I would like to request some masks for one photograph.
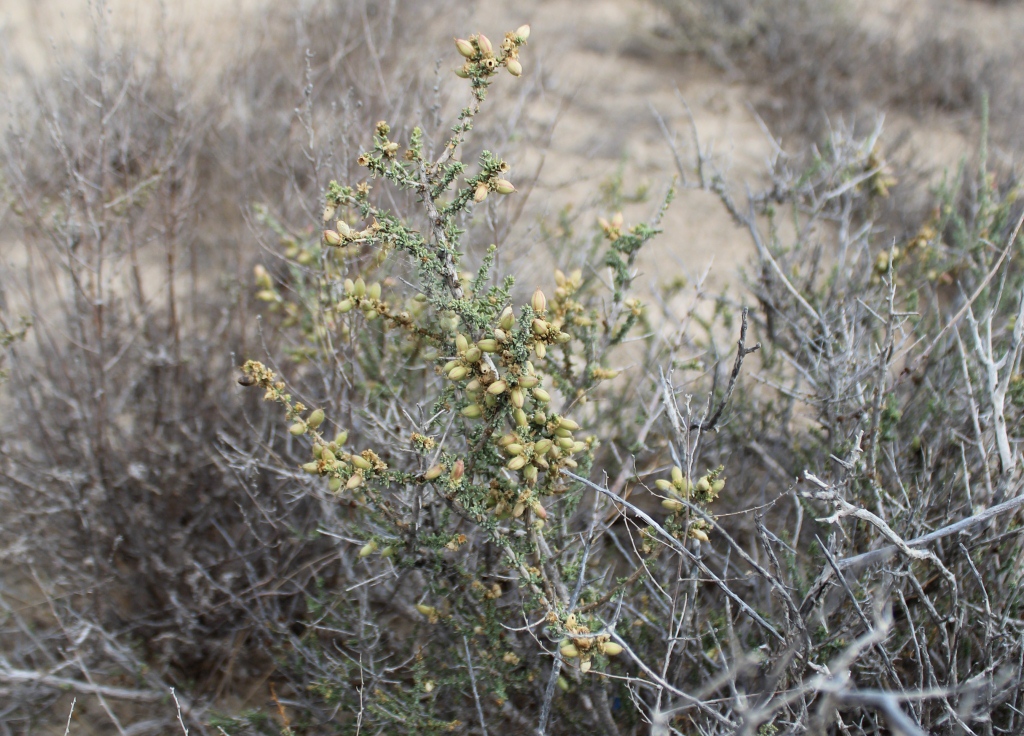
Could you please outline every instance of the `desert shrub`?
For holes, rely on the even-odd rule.
[[[272,201],[288,213],[317,196],[324,161],[343,171],[332,145],[348,151],[347,130],[390,109],[440,104],[430,85],[433,69],[392,48],[417,31],[424,14],[416,3],[309,3],[303,11],[273,10],[265,27],[242,28],[234,40],[238,55],[213,79],[188,66],[189,47],[168,28],[139,46],[107,29],[105,9],[97,9],[95,34],[86,47],[67,49],[52,74],[10,85],[10,121],[0,145],[2,342],[6,376],[0,461],[3,585],[0,589],[0,722],[23,731],[71,703],[54,704],[68,688],[97,680],[123,688],[112,708],[144,731],[162,728],[175,714],[162,706],[140,718],[115,704],[164,702],[169,684],[178,685],[186,715],[201,712],[204,698],[249,698],[274,662],[269,650],[290,633],[277,623],[299,618],[321,548],[295,532],[316,527],[316,505],[279,495],[273,477],[243,483],[222,456],[246,421],[230,375],[238,360],[259,338],[249,317],[255,299],[235,275],[249,272],[260,251],[245,224],[255,202]],[[32,316],[34,326],[24,335],[19,315]]]
[[[366,175],[324,189],[324,228],[287,247],[310,256],[283,269],[256,268],[255,285],[289,348],[246,363],[242,380],[280,408],[282,431],[264,437],[297,493],[317,499],[322,509],[317,531],[334,545],[291,649],[281,657],[290,700],[314,691],[323,701],[305,728],[547,733],[640,730],[706,733],[953,733],[980,723],[1012,732],[1019,700],[1015,511],[1019,508],[1012,387],[1019,383],[1021,278],[1014,260],[1022,216],[1015,183],[997,185],[984,160],[936,194],[936,214],[896,245],[874,222],[894,184],[873,134],[864,140],[841,128],[804,159],[779,158],[769,189],[739,204],[704,160],[700,174],[756,245],[756,313],[697,289],[680,311],[679,282],[645,303],[637,296],[636,263],[674,192],[648,222],[627,226],[620,216],[602,216],[593,235],[553,227],[568,274],[536,251],[504,260],[498,246],[480,248],[480,210],[516,193],[507,162],[486,149],[472,166],[457,158],[495,73],[516,63],[528,29],[520,28],[497,45],[478,35],[457,42],[471,97],[446,140],[432,141],[417,127],[400,136],[382,119],[359,159]],[[266,224],[292,244],[302,233],[270,218]],[[416,194],[414,207],[397,207],[392,191]],[[756,382],[743,381],[744,359],[757,362]],[[738,335],[735,350],[721,349],[723,334]]]

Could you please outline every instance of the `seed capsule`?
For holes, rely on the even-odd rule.
[[[496,339],[482,339],[476,343],[476,346],[480,351],[488,353],[496,353],[499,347]]]
[[[574,658],[579,656],[579,652],[575,645],[571,644],[566,644],[561,647],[560,650],[561,655],[566,658]]]
[[[475,54],[475,50],[472,44],[468,40],[462,39],[456,39],[455,42],[458,52],[463,56],[467,58],[472,58]]]
[[[575,442],[571,437],[560,437],[557,442],[558,446],[566,450],[570,449],[574,446]]]
[[[679,512],[684,508],[684,504],[680,501],[673,499],[665,499],[660,503],[663,507],[673,512]]]
[[[435,464],[428,469],[424,474],[424,479],[428,481],[432,481],[441,475],[444,469],[442,465],[438,464]]]
[[[551,398],[548,392],[541,388],[536,388],[532,390],[532,394],[537,401],[541,403],[545,403],[549,402]]]
[[[709,543],[709,538],[707,534],[701,529],[691,528],[689,533],[691,537],[701,542],[705,543]]]
[[[543,343],[537,342],[534,347],[536,355],[539,359],[543,359],[546,355],[546,347]]]
[[[351,476],[346,484],[346,490],[353,490],[359,487],[363,482],[363,475],[356,473]]]
[[[507,468],[514,471],[519,470],[524,467],[526,463],[526,459],[521,455],[512,458],[507,465]]]
[[[510,392],[510,397],[513,405],[517,408],[522,408],[525,402],[525,397],[521,388],[517,387]]]
[[[506,68],[512,76],[518,77],[522,75],[523,69],[521,63],[516,59],[509,59],[506,64]]]
[[[351,279],[347,278],[344,281],[344,289],[345,293],[350,295],[354,294],[355,290],[354,282]]]
[[[671,477],[674,484],[678,485],[682,482],[684,478],[682,470],[678,467],[673,467],[671,471]]]
[[[538,288],[534,293],[531,299],[531,305],[536,313],[542,313],[546,311],[546,298],[542,290]]]
[[[469,344],[468,340],[465,335],[459,333],[455,339],[456,347],[459,353],[463,353],[469,348]]]
[[[465,361],[472,364],[477,362],[481,359],[482,355],[482,351],[478,347],[474,346],[469,348],[465,353],[463,357],[464,357]]]
[[[356,467],[362,470],[369,470],[372,468],[372,464],[367,460],[359,455],[350,455],[350,462]]]
[[[504,195],[510,194],[516,191],[516,190],[512,183],[504,179],[497,179],[494,183],[494,190],[498,193]]]
[[[470,77],[469,65],[468,64],[454,70],[455,75],[459,77],[465,79]]]
[[[609,656],[615,656],[622,653],[623,647],[617,643],[608,641],[610,642],[604,642],[601,646],[603,653]]]
[[[535,515],[542,519],[546,519],[549,517],[545,508],[539,501],[535,501],[532,505],[531,508]]]
[[[725,479],[719,479],[714,481],[711,485],[711,490],[717,494],[721,492],[724,488],[725,484]]]
[[[478,34],[477,39],[477,44],[481,52],[485,56],[493,56],[493,48],[491,43],[487,37],[482,34]]]
[[[516,425],[520,427],[525,427],[528,423],[528,418],[524,410],[520,408],[515,409],[513,414]]]
[[[525,389],[529,389],[535,387],[539,384],[539,379],[534,376],[522,376],[519,380],[519,386]]]
[[[498,380],[491,384],[487,389],[487,393],[497,396],[503,393],[507,390],[508,386],[507,382],[504,380]]]
[[[592,662],[588,659],[582,661],[580,665],[580,669],[581,673],[586,673],[590,670]]]
[[[371,299],[378,300],[380,299],[382,291],[380,284],[375,282],[367,287],[367,294]]]
[[[488,192],[488,187],[486,183],[481,183],[476,186],[474,194],[474,201],[479,203],[485,200],[487,196]]]
[[[513,327],[514,323],[514,314],[511,306],[507,306],[503,311],[499,319],[499,324],[501,328],[507,331]]]
[[[449,380],[458,381],[464,379],[468,374],[468,368],[461,365],[457,365],[449,371],[448,376]]]
[[[542,455],[548,452],[553,445],[554,444],[552,440],[546,438],[540,440],[535,443],[534,448],[535,455]]]
[[[329,229],[323,231],[323,238],[329,245],[338,246],[342,244],[343,240],[339,233]]]
[[[702,493],[706,493],[710,490],[711,486],[706,475],[698,480],[696,487],[698,491]]]
[[[343,430],[336,435],[333,441],[338,446],[342,446],[347,442],[348,436],[348,430]]]
[[[481,406],[477,404],[470,404],[462,409],[461,413],[464,417],[472,419],[478,418],[482,415],[483,411]]]
[[[360,550],[358,554],[358,558],[363,558],[367,557],[373,553],[377,549],[378,545],[376,541],[371,541],[363,546]]]
[[[321,452],[321,458],[325,464],[332,465],[336,462],[336,458],[333,452],[328,448],[323,448]]]
[[[366,286],[364,280],[359,276],[354,283],[354,290],[353,292],[355,296],[361,297],[365,296],[366,292]]]
[[[321,409],[317,409],[311,414],[307,420],[307,425],[314,429],[318,428],[321,425],[325,418],[325,412]]]
[[[336,311],[341,314],[351,311],[354,306],[354,302],[350,299],[345,299],[336,304]]]
[[[437,612],[437,608],[423,604],[418,604],[415,606],[417,611],[423,615],[428,616],[436,616]]]
[[[524,467],[523,471],[523,475],[526,480],[531,483],[535,482],[538,476],[538,469],[534,464],[529,464]]]
[[[300,421],[295,423],[289,427],[289,433],[295,436],[300,436],[304,434],[306,430],[306,426],[304,422]]]
[[[306,472],[310,474],[318,474],[319,470],[319,462],[308,462],[302,465],[302,469]]]
[[[331,493],[335,493],[339,491],[342,486],[342,482],[340,478],[332,477],[329,481],[328,485],[328,489]]]
[[[544,321],[540,319],[534,319],[531,326],[534,333],[539,336],[543,336],[547,335],[548,331],[548,324]]]
[[[580,425],[573,420],[565,417],[559,418],[559,427],[571,431],[575,431],[580,429]]]
[[[656,487],[660,490],[664,492],[669,492],[675,490],[674,484],[669,481],[665,479],[657,479],[655,482]]]
[[[505,448],[506,453],[511,456],[517,456],[523,453],[524,448],[521,444],[515,443],[510,443]]]
[[[515,35],[519,40],[521,42],[526,42],[529,37],[530,33],[530,25],[522,25],[515,31]]]

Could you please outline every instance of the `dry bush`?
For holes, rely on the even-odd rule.
[[[191,683],[189,700],[248,693],[273,663],[272,645],[283,640],[278,624],[299,618],[320,550],[301,535],[316,524],[316,506],[282,496],[271,477],[250,488],[222,460],[220,449],[245,422],[231,371],[262,337],[253,330],[251,294],[237,280],[261,254],[245,224],[254,205],[267,200],[292,213],[317,196],[328,168],[335,175],[350,165],[348,131],[388,110],[439,106],[426,45],[395,55],[423,26],[425,11],[412,3],[313,3],[303,12],[278,10],[237,37],[238,56],[203,89],[203,72],[187,67],[188,48],[173,32],[160,32],[145,49],[116,39],[99,7],[88,47],[67,49],[52,75],[26,81],[22,97],[12,93],[12,118],[0,148],[4,272],[0,280],[5,309],[6,387],[0,487],[4,576],[0,723],[24,731],[71,682],[115,682],[143,703],[166,698],[166,683]],[[25,343],[14,345],[19,315],[34,319]],[[161,728],[170,710],[145,718],[146,728]],[[249,620],[246,606],[257,603],[263,618]]]

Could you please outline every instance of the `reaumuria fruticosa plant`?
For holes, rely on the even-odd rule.
[[[481,254],[471,244],[472,214],[492,197],[516,196],[508,162],[486,149],[473,167],[458,158],[493,80],[502,68],[518,78],[529,26],[521,26],[495,45],[482,34],[455,43],[466,63],[455,72],[470,83],[472,97],[436,158],[430,156],[422,129],[414,127],[404,139],[384,120],[374,126],[373,145],[358,158],[370,179],[353,184],[331,183],[324,196],[321,237],[290,233],[265,210],[261,216],[285,241],[289,266],[275,277],[262,265],[254,273],[258,295],[292,339],[290,372],[320,376],[324,397],[300,402],[277,373],[256,360],[245,363],[243,385],[262,387],[266,399],[283,405],[291,440],[309,449],[301,468],[345,509],[346,522],[335,529],[326,518],[322,530],[351,544],[351,562],[365,568],[365,580],[416,577],[405,611],[393,593],[375,635],[412,658],[392,676],[371,667],[374,686],[360,694],[337,687],[337,671],[311,677],[328,697],[354,708],[360,696],[381,723],[411,719],[421,731],[447,730],[465,705],[457,695],[426,695],[443,685],[464,687],[466,674],[437,668],[435,646],[454,647],[460,662],[470,661],[469,682],[490,694],[485,709],[508,708],[535,689],[539,680],[545,720],[555,692],[576,688],[558,670],[567,661],[578,678],[624,650],[613,638],[615,622],[596,614],[614,598],[638,586],[643,566],[618,579],[612,566],[597,580],[589,579],[587,557],[601,528],[614,520],[614,511],[591,497],[579,514],[584,487],[601,442],[587,427],[607,423],[590,410],[604,398],[599,387],[619,375],[608,361],[639,328],[650,329],[643,305],[631,292],[637,254],[656,232],[672,189],[652,222],[626,227],[621,214],[599,220],[606,284],[576,268],[553,268],[523,290],[497,268],[498,248],[492,244]],[[710,529],[705,510],[725,485],[721,466],[689,481],[691,468],[674,467],[666,484],[667,527],[677,544],[708,542]],[[335,631],[357,627],[359,605],[340,598],[317,621]],[[406,213],[382,204],[370,182],[383,180],[385,186],[413,194],[419,207]],[[531,632],[538,622],[544,626],[545,642]],[[307,635],[318,640],[325,630],[313,625]],[[474,272],[464,270],[474,254],[480,257]],[[330,666],[356,667],[359,657]],[[648,555],[658,555],[655,546],[642,541]]]

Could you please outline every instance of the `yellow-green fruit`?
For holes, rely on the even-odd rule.
[[[684,477],[682,470],[678,467],[672,467],[671,474],[672,482],[677,485],[683,481]]]
[[[328,486],[328,490],[333,493],[338,492],[342,486],[342,482],[340,478],[332,477],[329,481]]]
[[[543,359],[546,355],[546,347],[544,343],[537,342],[534,347],[536,354],[539,359]]]
[[[538,473],[538,468],[532,464],[529,464],[524,467],[523,471],[523,475],[525,479],[529,482],[537,481]]]
[[[456,347],[459,353],[464,353],[468,349],[469,345],[468,340],[466,336],[460,333],[455,338]]]
[[[479,347],[474,346],[465,351],[464,357],[465,361],[470,364],[478,362],[482,357],[482,352]]]
[[[363,482],[363,475],[356,473],[351,476],[346,484],[346,489],[351,490],[358,488]]]
[[[714,481],[711,485],[711,490],[717,494],[721,492],[724,489],[725,483],[724,479],[719,479]]]
[[[320,443],[313,445],[312,449],[312,453],[314,457],[318,459],[322,457],[323,452],[324,448]]]
[[[528,419],[527,415],[523,409],[515,409],[513,413],[514,419],[517,426],[521,427],[525,427],[528,423]]]
[[[305,423],[300,421],[293,424],[289,427],[289,433],[295,436],[300,436],[304,434],[306,430],[306,426]]]
[[[344,289],[345,293],[350,295],[355,293],[355,287],[354,283],[351,279],[347,278],[344,281]]]
[[[367,296],[373,299],[378,300],[380,299],[382,291],[380,284],[375,282],[368,287],[367,292]]]
[[[541,403],[545,403],[549,402],[551,398],[549,393],[540,387],[533,389],[532,394],[537,401]]]
[[[450,380],[457,381],[464,379],[468,375],[469,371],[465,366],[458,365],[448,372],[448,377]]]
[[[392,557],[395,553],[395,548],[391,546],[387,546],[381,550],[380,554],[382,558],[388,558]]]
[[[482,34],[478,34],[477,39],[477,45],[484,56],[493,56],[493,48],[491,43],[487,37]]]
[[[337,460],[334,454],[329,448],[324,448],[321,453],[321,459],[327,464],[332,464]]]
[[[555,436],[561,438],[572,438],[572,432],[568,429],[560,427],[554,431]]]
[[[345,430],[338,433],[334,439],[334,443],[340,446],[344,445],[347,441],[348,437],[348,432],[349,431]]]
[[[470,74],[469,65],[467,64],[462,67],[454,69],[454,72],[457,76],[464,79],[469,78]]]
[[[342,238],[338,232],[329,229],[323,231],[323,238],[329,245],[338,246],[343,242]]]
[[[493,353],[497,352],[499,346],[497,340],[493,339],[483,339],[478,341],[476,345],[479,350],[488,353]]]
[[[441,475],[444,469],[442,465],[438,464],[435,464],[426,471],[424,475],[425,480],[430,481],[434,480]]]
[[[540,336],[545,336],[548,332],[548,323],[540,319],[534,319],[531,324],[534,334]]]
[[[487,393],[497,396],[503,393],[507,390],[508,386],[507,382],[503,380],[497,380],[488,387]]]
[[[679,512],[684,508],[684,504],[680,501],[673,499],[665,499],[660,503],[663,507],[673,512]]]
[[[325,412],[321,409],[317,409],[311,414],[307,420],[307,425],[314,429],[318,428],[323,422],[325,418]]]
[[[462,39],[456,39],[455,42],[458,52],[466,58],[472,58],[475,54],[475,50],[472,44],[468,40]]]
[[[521,388],[517,387],[510,392],[510,397],[513,405],[517,408],[522,408],[525,402],[525,397]]]
[[[583,452],[586,448],[586,444],[581,441],[575,441],[571,450],[572,453],[576,453]]]
[[[530,25],[522,25],[515,31],[515,35],[520,42],[525,42],[529,38],[530,32]]]
[[[546,413],[542,411],[536,411],[533,416],[533,420],[535,424],[539,425],[543,425],[547,423]]]
[[[523,453],[524,449],[522,445],[517,443],[512,443],[505,446],[505,451],[508,455],[513,456],[521,455]]]
[[[675,486],[669,481],[664,479],[659,479],[655,481],[656,487],[660,490],[664,492],[669,492],[675,490]]]
[[[564,692],[568,692],[570,687],[569,683],[563,676],[559,676],[557,682],[559,688]]]
[[[512,183],[504,179],[497,179],[494,183],[494,188],[497,193],[504,195],[510,194],[516,191]]]
[[[469,404],[461,410],[461,413],[464,417],[472,419],[479,418],[482,414],[482,407],[477,404]]]
[[[372,468],[372,464],[366,459],[359,455],[351,455],[350,460],[353,465],[358,468],[364,470],[368,470]]]
[[[528,376],[521,376],[519,380],[519,386],[525,389],[530,389],[536,387],[539,383],[538,377],[526,375]]]
[[[574,439],[571,437],[559,437],[557,442],[560,447],[567,450],[572,448],[575,443]]]
[[[310,474],[317,474],[319,471],[319,462],[308,462],[302,465],[302,469],[306,472]]]
[[[506,307],[503,311],[499,319],[499,324],[501,328],[507,331],[513,327],[514,323],[514,314],[511,307]]]
[[[526,463],[526,459],[521,455],[511,458],[507,465],[508,469],[513,470],[518,470],[524,467]]]
[[[508,68],[509,73],[516,77],[520,77],[523,71],[521,63],[516,59],[510,59],[506,65],[507,70]]]
[[[371,541],[363,546],[360,550],[358,554],[359,558],[364,558],[372,554],[377,549],[378,545],[376,541]]]
[[[552,440],[546,438],[540,440],[536,442],[534,446],[534,450],[536,455],[542,455],[548,452],[553,444]]]
[[[537,288],[531,298],[531,305],[535,312],[542,313],[546,310],[546,298],[542,290]]]
[[[617,643],[613,642],[605,642],[602,646],[603,653],[609,656],[615,656],[622,653],[623,647]]]
[[[696,487],[699,492],[706,493],[710,490],[711,486],[709,481],[706,476],[699,479],[696,485]]]
[[[561,655],[566,658],[574,658],[579,656],[579,652],[575,645],[571,644],[566,644],[561,647],[560,650]]]
[[[356,296],[361,297],[365,296],[366,292],[366,286],[364,280],[359,276],[354,283],[354,288],[353,292]]]
[[[709,538],[707,534],[701,529],[691,528],[689,532],[690,536],[700,542],[706,543],[709,542]]]
[[[417,611],[423,615],[428,616],[433,616],[437,614],[437,609],[431,606],[423,604],[418,604],[415,606]]]
[[[575,431],[580,429],[580,425],[573,420],[565,417],[559,418],[559,428],[566,429],[571,431]]]
[[[336,311],[341,314],[351,311],[354,306],[354,302],[350,299],[345,299],[336,304]]]
[[[500,446],[505,447],[516,442],[517,442],[517,438],[513,433],[508,433],[501,437],[496,443]]]

